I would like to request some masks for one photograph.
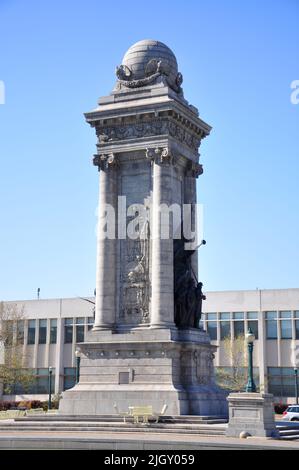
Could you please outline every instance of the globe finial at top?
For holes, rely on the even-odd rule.
[[[176,58],[172,51],[166,45],[159,41],[153,40],[143,40],[136,43],[130,47],[123,57],[122,64],[116,68],[116,73],[119,83],[124,86],[130,88],[137,88],[155,83],[159,77],[164,77],[166,84],[178,93],[182,93],[181,85],[183,79],[182,74],[178,72],[178,67]]]

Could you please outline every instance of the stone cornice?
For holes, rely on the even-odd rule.
[[[97,109],[84,114],[87,121],[92,127],[111,126],[123,124],[136,121],[143,121],[147,119],[160,118],[167,115],[170,116],[178,122],[194,129],[197,133],[202,132],[204,137],[208,135],[212,128],[195,114],[193,107],[174,100],[157,100],[144,99],[141,104],[134,101],[135,105],[128,106],[128,102],[123,102],[106,106],[101,106]]]

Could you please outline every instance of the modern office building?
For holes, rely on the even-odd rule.
[[[258,290],[237,291],[207,292],[203,307],[205,312],[202,317],[201,326],[209,333],[212,343],[218,346],[214,361],[215,367],[225,368],[228,373],[232,366],[228,353],[224,345],[228,336],[232,342],[238,335],[246,333],[250,326],[256,337],[254,345],[254,364],[258,385],[262,391],[273,393],[277,402],[293,402],[295,394],[295,378],[294,369],[299,362],[299,289]],[[53,367],[52,386],[52,393],[57,394],[75,384],[76,361],[75,352],[77,343],[83,342],[86,335],[93,325],[93,298],[68,298],[63,299],[47,299],[6,302],[23,311],[23,318],[17,322],[15,330],[23,349],[23,364],[25,368],[33,369],[36,379],[29,390],[25,391],[16,384],[11,395],[2,395],[2,399],[6,400],[26,398],[46,399],[48,391],[48,379],[49,367]]]

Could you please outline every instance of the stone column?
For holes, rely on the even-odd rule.
[[[99,196],[98,219],[97,242],[96,292],[95,319],[93,330],[104,330],[111,329],[115,322],[116,308],[116,233],[117,195],[117,182],[116,159],[114,154],[102,155],[94,157],[94,164],[99,166]],[[105,224],[108,220],[108,225]]]
[[[148,150],[147,157],[152,159],[153,163],[153,186],[152,209],[152,291],[151,314],[151,327],[158,328],[166,328],[174,326],[174,298],[173,285],[174,281],[173,266],[173,245],[172,222],[170,213],[169,218],[165,217],[163,222],[160,209],[162,204],[170,206],[172,202],[172,160],[167,148],[162,149]],[[168,222],[169,219],[169,236],[166,240],[161,237],[163,230]],[[154,158],[151,152],[155,153]]]
[[[198,225],[196,228],[196,200],[197,202],[196,193],[196,182],[198,177],[203,171],[201,165],[197,163],[189,161],[187,165],[186,171],[184,179],[184,204],[192,204],[192,231],[196,230],[202,222],[201,219],[197,221]],[[191,263],[194,274],[198,279],[198,251],[197,249],[191,258]],[[198,238],[197,243],[202,242]]]

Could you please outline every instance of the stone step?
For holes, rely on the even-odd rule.
[[[146,425],[141,423],[137,424],[130,422],[119,421],[119,422],[96,420],[98,421],[84,420],[55,420],[53,415],[50,419],[35,416],[33,417],[18,418],[8,421],[0,421],[0,431],[57,431],[55,432],[70,431],[82,432],[89,431],[122,432],[142,432],[185,433],[212,435],[224,435],[226,428],[225,420],[213,424],[202,421],[197,423],[175,422],[168,422],[150,423]]]
[[[215,425],[207,424],[167,423],[150,423],[146,425],[141,423],[137,425],[134,423],[123,422],[117,423],[100,422],[96,423],[92,422],[57,422],[53,421],[49,422],[26,420],[17,420],[13,421],[0,422],[0,426],[7,428],[14,428],[19,427],[23,429],[27,429],[30,427],[34,428],[46,429],[50,427],[55,427],[56,429],[73,427],[80,428],[89,428],[89,429],[101,427],[108,429],[117,427],[118,428],[130,429],[137,426],[140,429],[146,428],[159,429],[174,429],[178,430],[183,429],[197,430],[206,429],[225,429],[227,425],[218,423]]]
[[[123,422],[123,417],[115,415],[83,416],[85,415],[79,416],[48,415],[33,415],[31,416],[15,418],[15,421],[43,421],[48,422],[52,421],[59,422],[59,421],[64,422],[112,422],[116,423],[119,422]],[[160,423],[169,423],[204,424],[218,424],[227,423],[227,419],[217,416],[164,416],[160,418]],[[127,417],[126,419],[128,422],[133,421],[133,417]]]
[[[107,428],[107,426],[97,426],[93,427],[87,426],[60,426],[62,427],[52,426],[43,427],[37,426],[10,426],[0,425],[0,431],[17,431],[26,432],[30,431],[41,432],[91,432],[122,433],[141,433],[139,432],[154,433],[185,434],[213,436],[221,436],[225,435],[225,429],[190,429],[182,428],[178,429],[172,428],[155,428],[151,426],[143,426],[121,427],[115,426]]]

